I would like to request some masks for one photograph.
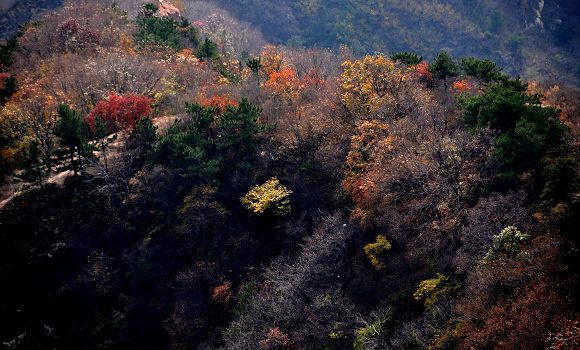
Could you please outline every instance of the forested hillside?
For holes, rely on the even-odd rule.
[[[574,69],[577,36],[558,33],[551,21],[560,18],[560,30],[575,22],[575,3],[544,4],[540,29],[533,14],[536,4],[520,2],[525,15],[515,18],[512,5],[465,1],[433,2],[313,1],[285,2],[109,1],[72,2],[28,25],[0,45],[0,318],[0,345],[7,349],[223,349],[234,350],[523,349],[576,349],[580,347],[580,315],[578,295],[580,177],[579,173],[580,95]],[[519,67],[539,70],[542,81],[523,80],[511,73]],[[552,80],[542,71],[559,73],[567,85]],[[520,36],[522,45],[511,49],[509,35]],[[563,55],[558,62],[541,55]]]
[[[5,0],[0,3],[0,38],[7,38],[17,33],[20,26],[31,20],[37,19],[46,12],[61,6],[62,6],[63,0]]]
[[[511,1],[483,0],[421,0],[417,1],[393,0],[329,0],[279,1],[257,0],[215,0],[234,15],[261,28],[266,37],[276,43],[336,48],[344,43],[360,54],[379,52],[395,52],[405,50],[420,52],[430,59],[441,49],[445,49],[458,56],[475,56],[492,59],[512,73],[534,79],[554,80],[562,77],[560,73],[565,71],[565,81],[572,82],[580,77],[579,29],[580,5],[577,1],[531,0]]]

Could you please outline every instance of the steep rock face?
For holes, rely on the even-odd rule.
[[[180,10],[170,2],[166,0],[159,0],[158,7],[159,5],[158,15],[164,17],[170,17],[175,19],[179,19],[181,16]]]

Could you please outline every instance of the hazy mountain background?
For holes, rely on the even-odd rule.
[[[17,33],[19,27],[28,21],[39,17],[48,10],[62,6],[63,0],[0,0],[0,38],[7,38]]]
[[[504,1],[498,0],[440,0],[436,1],[376,0],[237,0],[189,1],[176,1],[183,7],[198,8],[202,5],[217,5],[238,19],[247,22],[260,29],[268,41],[279,44],[339,49],[340,45],[346,45],[356,53],[391,52],[405,50],[416,51],[429,60],[440,50],[445,49],[456,57],[473,56],[492,59],[507,69],[509,73],[521,75],[527,79],[562,81],[576,84],[580,75],[579,53],[580,49],[578,32],[580,8],[579,1],[533,0]],[[23,0],[10,6],[13,1],[3,1],[1,7],[10,9],[0,12],[0,36],[5,38],[15,33],[19,25],[47,10],[62,5],[61,0]],[[133,13],[143,1],[135,0],[117,0],[117,4]]]
[[[358,53],[412,50],[431,58],[441,49],[446,49],[455,56],[475,56],[493,59],[513,73],[536,79],[556,79],[564,75],[578,77],[580,67],[578,63],[578,24],[580,1],[558,1],[444,0],[440,1],[370,0],[313,0],[291,1],[239,0],[217,0],[221,5],[242,19],[250,22],[261,28],[267,39],[274,42],[337,48],[341,44],[346,44]]]

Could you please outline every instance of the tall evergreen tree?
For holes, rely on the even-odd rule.
[[[424,58],[420,56],[415,53],[411,52],[403,51],[405,52],[397,52],[391,55],[390,58],[395,61],[398,61],[410,66],[414,66],[422,62]]]
[[[79,112],[74,110],[69,105],[63,104],[58,107],[58,119],[54,134],[60,139],[60,145],[65,147],[67,157],[69,160],[69,168],[74,171],[75,175],[77,174],[79,169],[82,169],[82,159],[88,152],[88,144],[86,138],[87,125],[86,124],[81,117]]]
[[[451,56],[445,51],[440,51],[434,60],[429,66],[429,70],[433,75],[434,78],[439,79],[443,79],[444,83],[445,90],[447,90],[447,79],[457,76],[459,71],[458,67]]]
[[[204,42],[201,46],[197,53],[197,56],[200,60],[205,61],[209,61],[217,59],[219,57],[219,53],[217,45],[211,40],[207,37]]]
[[[507,77],[501,73],[502,69],[496,65],[493,61],[487,60],[480,60],[476,58],[472,57],[463,58],[460,63],[460,67],[463,73],[466,75],[474,77],[482,83],[491,83],[491,82],[506,78]]]

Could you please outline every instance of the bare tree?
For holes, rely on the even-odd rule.
[[[355,321],[354,307],[340,292],[340,278],[339,270],[347,239],[350,235],[350,229],[337,214],[323,217],[320,227],[302,244],[302,252],[291,262],[285,258],[277,259],[265,270],[263,287],[251,300],[239,317],[229,327],[230,333],[227,338],[225,349],[254,349],[263,348],[271,331],[277,329],[286,334],[293,349],[306,349],[319,348],[328,341],[328,335],[333,332],[348,334],[352,332],[352,328]]]
[[[236,19],[223,9],[211,2],[205,1],[188,1],[183,15],[194,22],[198,22],[203,35],[210,37],[214,41],[220,43],[224,53],[234,58],[238,58],[245,53],[257,53],[266,43],[261,33],[253,27],[247,23],[241,22]]]
[[[492,246],[494,236],[507,226],[515,226],[520,230],[527,232],[533,227],[533,221],[531,213],[524,207],[524,193],[512,193],[507,195],[495,194],[486,198],[481,199],[475,206],[469,209],[467,216],[465,225],[461,232],[460,239],[461,245],[454,259],[454,264],[460,273],[466,273],[472,269],[485,255]]]

